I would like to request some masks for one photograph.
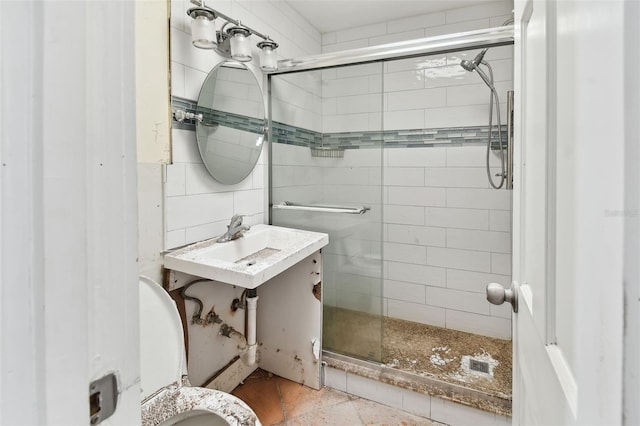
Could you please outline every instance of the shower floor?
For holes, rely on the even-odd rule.
[[[462,403],[502,414],[510,414],[512,375],[512,341],[489,337],[386,317],[382,317],[361,312],[324,306],[323,349],[377,363],[382,363],[385,368],[400,372],[405,379],[413,377],[417,385],[408,385],[417,391],[425,378],[453,386],[440,392],[431,385],[424,387],[428,393],[437,394]]]

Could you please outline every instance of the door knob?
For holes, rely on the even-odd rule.
[[[491,303],[495,305],[502,305],[505,301],[511,304],[514,313],[518,313],[518,306],[517,289],[512,285],[510,289],[505,289],[501,284],[495,283],[489,283],[486,288],[487,300]]]

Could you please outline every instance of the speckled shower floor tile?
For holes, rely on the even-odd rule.
[[[511,400],[512,374],[512,341],[493,338],[386,317],[381,322],[379,316],[337,308],[324,307],[323,349],[377,362],[382,362],[385,366],[418,376],[431,378],[467,388],[506,400]],[[470,367],[487,370],[486,372],[474,370]],[[383,343],[380,348],[380,339]]]

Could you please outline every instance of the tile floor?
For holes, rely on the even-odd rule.
[[[296,425],[313,426],[348,426],[371,425],[407,426],[412,425],[443,425],[423,418],[333,389],[326,387],[318,391],[258,369],[236,388],[232,393],[247,403],[255,412],[264,426],[281,425],[292,426]]]

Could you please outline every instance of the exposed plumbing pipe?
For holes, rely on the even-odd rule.
[[[256,289],[248,289],[246,301],[247,303],[247,329],[246,338],[248,347],[247,354],[247,364],[250,366],[254,365],[256,361],[257,344],[256,333],[257,321],[256,317],[258,296]]]
[[[247,365],[251,366],[256,363],[257,347],[256,328],[257,330],[257,304],[258,298],[256,289],[248,289],[243,292],[241,296],[246,301],[247,319],[246,330],[247,328],[246,339],[242,334],[226,324],[222,324],[220,334],[228,337],[234,335],[240,339],[242,343],[246,343],[247,351]],[[202,282],[209,282],[212,280],[204,279],[197,279],[186,284],[181,290],[181,294],[184,299],[194,301],[197,305],[196,311],[192,317],[192,323],[202,324],[217,323],[222,323],[222,321],[213,310],[207,315],[207,320],[201,319],[201,314],[203,310],[203,303],[197,298],[185,294],[185,292],[191,285]],[[245,347],[238,347],[242,351]],[[227,327],[226,332],[223,328]]]
[[[229,338],[234,337],[240,340],[240,344],[238,348],[241,352],[247,348],[247,341],[244,335],[236,330],[232,327],[225,323],[221,324],[219,334]]]
[[[182,299],[193,301],[197,306],[196,310],[192,316],[192,323],[203,324],[204,320],[200,317],[204,308],[201,300],[195,297],[186,294],[186,290],[194,284],[212,281],[208,279],[197,279],[188,283],[183,286],[180,292]]]

